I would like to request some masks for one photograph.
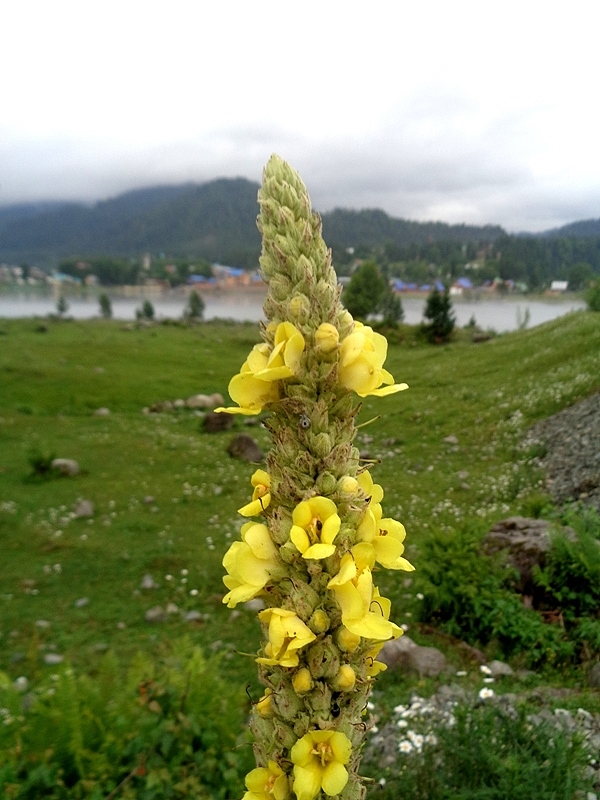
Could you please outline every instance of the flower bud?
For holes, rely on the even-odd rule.
[[[300,695],[309,692],[313,687],[313,680],[310,671],[305,667],[303,667],[294,674],[292,681],[293,687],[295,692]]]
[[[273,716],[272,697],[272,689],[267,688],[264,694],[255,705],[255,707],[260,716],[264,718],[269,718]]]
[[[298,293],[293,296],[289,304],[289,309],[290,313],[294,319],[303,322],[309,319],[311,312],[309,300],[306,296]]]
[[[336,490],[336,478],[329,472],[324,472],[319,474],[315,483],[315,487],[319,494],[323,496],[329,496]]]
[[[313,454],[318,458],[326,458],[332,450],[332,443],[331,438],[328,433],[322,432],[311,438],[310,447]]]
[[[343,664],[333,682],[334,688],[338,691],[352,691],[356,682],[356,675],[354,669],[348,664]]]
[[[343,494],[355,494],[358,490],[359,485],[357,479],[353,477],[346,475],[339,479],[337,487],[339,492]]]
[[[360,643],[360,636],[351,632],[346,627],[342,627],[337,631],[336,638],[336,642],[339,648],[342,652],[351,653],[355,652]]]
[[[317,635],[323,633],[328,630],[330,622],[328,615],[323,609],[316,609],[312,615],[308,623],[308,627]]]
[[[338,347],[339,341],[339,334],[336,328],[332,325],[328,323],[322,323],[315,333],[315,349],[322,354],[328,354],[332,352]]]

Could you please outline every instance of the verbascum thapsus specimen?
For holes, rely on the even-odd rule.
[[[251,478],[252,496],[239,513],[255,519],[242,527],[241,540],[233,544],[224,559],[227,606],[259,596],[267,606],[259,614],[264,636],[257,660],[265,694],[253,707],[252,722],[257,768],[247,775],[245,800],[312,800],[323,795],[357,800],[366,794],[357,769],[365,733],[364,712],[375,674],[386,667],[375,659],[384,642],[401,634],[401,629],[390,620],[390,603],[374,585],[374,564],[394,570],[413,570],[403,554],[404,526],[382,514],[383,489],[359,463],[359,452],[353,444],[360,397],[389,395],[408,387],[397,383],[384,367],[388,344],[383,336],[353,319],[340,303],[340,290],[322,234],[320,217],[312,211],[309,196],[298,174],[278,156],[272,156],[264,171],[258,223],[263,239],[261,270],[268,287],[262,337],[230,383],[229,394],[237,406],[218,410],[244,414],[270,413],[265,422],[273,440],[265,470],[257,470]]]

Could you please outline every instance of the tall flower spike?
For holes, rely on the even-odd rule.
[[[312,211],[307,191],[296,171],[275,155],[264,169],[258,224],[263,242],[260,266],[268,288],[261,342],[256,344],[228,388],[235,406],[218,410],[241,414],[270,413],[264,422],[272,438],[266,466],[252,474],[253,499],[239,510],[243,516],[260,516],[261,522],[243,525],[241,541],[233,544],[224,559],[228,592],[224,599],[230,607],[259,594],[268,607],[258,613],[264,635],[257,660],[264,694],[253,707],[251,723],[257,767],[247,775],[245,800],[284,800],[295,795],[296,800],[313,800],[324,795],[347,800],[364,800],[365,790],[358,773],[360,752],[365,733],[362,715],[375,674],[385,666],[374,660],[384,641],[402,632],[390,619],[391,605],[373,584],[372,568],[376,562],[389,569],[411,569],[402,556],[404,529],[399,522],[382,517],[383,488],[359,467],[359,453],[353,444],[359,397],[391,395],[407,387],[396,383],[384,366],[388,342],[372,328],[356,323],[340,303],[340,288],[321,234],[321,219]]]

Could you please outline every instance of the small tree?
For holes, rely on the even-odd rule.
[[[61,294],[57,301],[57,310],[59,317],[63,317],[66,313],[69,307],[64,295]]]
[[[187,306],[184,312],[185,318],[189,320],[202,320],[205,308],[205,304],[203,299],[200,294],[194,290],[191,293],[189,297]]]
[[[153,320],[155,315],[154,305],[148,300],[144,300],[141,309],[136,309],[136,318],[139,319]]]
[[[403,319],[404,313],[400,299],[393,291],[377,264],[372,261],[365,261],[354,273],[350,282],[344,292],[344,301],[348,309],[353,316],[366,320],[368,316],[381,314],[385,325],[395,325]]]
[[[101,293],[99,297],[100,312],[102,317],[105,319],[110,319],[112,316],[112,307],[110,299],[106,293]]]
[[[435,287],[429,295],[427,299],[424,315],[430,322],[424,326],[430,340],[435,343],[441,343],[449,341],[452,332],[455,326],[455,318],[452,308],[452,303],[450,299],[448,286],[443,293]]]
[[[588,310],[593,311],[600,312],[600,280],[597,280],[590,286],[586,293],[585,298],[588,306]]]

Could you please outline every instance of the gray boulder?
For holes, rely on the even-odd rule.
[[[231,441],[227,448],[229,455],[235,458],[247,461],[253,463],[257,463],[264,460],[264,455],[257,442],[248,434],[242,433],[235,436]]]
[[[443,653],[436,648],[417,645],[408,636],[404,635],[399,638],[385,643],[377,658],[388,666],[388,668],[416,673],[421,677],[436,677],[446,669],[447,662]]]
[[[82,518],[93,517],[94,513],[94,507],[93,503],[89,500],[85,499],[80,499],[74,504],[73,509],[73,513],[76,518]]]
[[[72,477],[79,475],[80,470],[78,462],[72,459],[56,458],[51,462],[52,469],[59,473],[61,476]]]

